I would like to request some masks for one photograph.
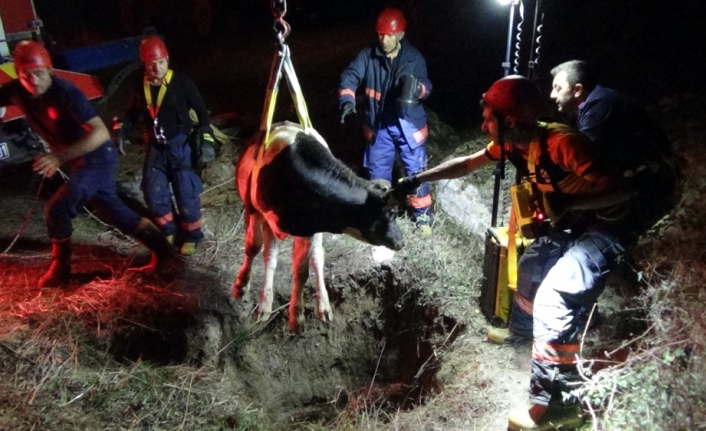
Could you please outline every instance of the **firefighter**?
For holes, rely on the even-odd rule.
[[[518,289],[521,280],[539,279],[539,286],[532,306],[533,340],[529,407],[518,409],[509,416],[510,430],[543,429],[550,419],[555,426],[581,422],[576,408],[571,408],[576,402],[569,394],[582,381],[576,366],[579,349],[578,337],[587,312],[596,301],[603,289],[604,276],[613,269],[623,253],[638,215],[631,204],[633,193],[626,181],[600,162],[591,142],[586,136],[566,125],[537,121],[544,108],[540,89],[527,78],[512,75],[495,82],[482,97],[483,117],[482,130],[493,140],[485,149],[464,157],[458,157],[426,171],[403,179],[394,190],[400,196],[424,182],[461,177],[500,158],[502,154],[539,190],[544,210],[552,220],[552,228],[534,242],[547,243],[556,238],[562,249],[551,268],[537,267],[530,261],[518,266]],[[497,143],[501,133],[505,140],[505,153]]]
[[[13,104],[22,110],[30,127],[48,143],[51,152],[36,156],[32,168],[41,175],[51,178],[62,165],[68,176],[67,181],[51,197],[45,209],[48,234],[52,242],[52,263],[49,269],[39,280],[38,287],[59,287],[68,283],[71,271],[71,251],[72,221],[88,203],[92,204],[101,218],[121,231],[139,240],[152,251],[152,260],[149,269],[157,269],[172,261],[176,253],[155,225],[130,210],[118,197],[115,181],[115,173],[118,162],[118,152],[107,128],[83,93],[71,83],[52,74],[52,62],[46,49],[35,41],[22,41],[14,49],[13,56],[18,78],[0,88],[0,107]]]
[[[118,133],[121,143],[126,141],[133,126],[139,122],[147,125],[149,146],[146,156],[141,184],[145,199],[155,221],[170,242],[174,242],[180,229],[182,242],[179,252],[183,255],[195,254],[197,244],[203,239],[200,199],[203,187],[192,159],[192,151],[199,151],[198,163],[205,164],[215,159],[214,138],[207,109],[193,81],[188,77],[169,68],[169,55],[163,40],[156,36],[148,36],[141,41],[138,54],[146,72],[133,87],[128,107]],[[196,136],[192,136],[193,123],[190,117],[190,110],[194,111],[198,119]],[[172,191],[178,210],[178,219],[173,212]]]
[[[386,8],[379,14],[376,24],[378,43],[362,50],[342,74],[339,90],[339,103],[342,124],[347,115],[356,112],[355,92],[359,86],[364,85],[366,98],[364,133],[367,145],[363,163],[368,171],[370,179],[384,179],[391,183],[395,158],[398,153],[407,176],[425,170],[427,162],[426,142],[428,134],[426,115],[421,102],[428,97],[433,87],[427,76],[426,62],[420,52],[404,39],[407,20],[401,10],[394,8]],[[425,234],[430,234],[433,218],[431,210],[432,202],[429,185],[422,182],[406,199],[417,227]]]
[[[620,93],[597,84],[595,71],[585,61],[573,60],[561,64],[552,69],[553,83],[550,97],[569,121],[590,139],[599,159],[629,182],[635,194],[632,204],[640,215],[631,230],[633,240],[649,228],[672,208],[677,199],[677,177],[671,164],[672,152],[669,141],[657,125],[635,101]],[[532,279],[518,278],[518,291],[514,296],[509,328],[492,328],[488,334],[488,340],[497,344],[532,338],[532,303],[542,276]],[[549,243],[536,243],[520,258],[520,265],[531,260],[534,265],[544,265],[543,274],[551,268],[563,251],[561,240],[556,238]],[[594,313],[592,324],[598,316]]]

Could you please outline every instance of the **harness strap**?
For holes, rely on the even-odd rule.
[[[270,74],[267,92],[260,129],[265,133],[265,145],[262,149],[266,148],[269,138],[269,132],[272,125],[278,90],[282,75],[284,74],[301,126],[307,131],[313,128],[300,84],[296,75],[291,58],[289,48],[287,44],[281,43],[281,49],[276,52],[273,61]]]
[[[173,74],[173,70],[169,69],[166,74],[164,78],[160,87],[157,100],[155,105],[153,103],[150,85],[147,75],[145,73],[143,80],[143,84],[147,108],[153,120],[157,118],[162,102],[167,90],[168,86]]]
[[[542,131],[539,139],[533,140],[530,144],[529,152],[527,160],[527,166],[530,179],[534,178],[536,183],[537,174],[536,171],[537,164],[544,166],[543,159],[549,156],[548,149],[548,134],[547,123],[543,122],[539,122],[538,124]],[[551,170],[545,168],[544,170],[549,176],[549,181],[555,193],[561,193],[561,192],[554,178],[551,178]]]

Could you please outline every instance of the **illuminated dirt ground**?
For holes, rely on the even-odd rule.
[[[242,208],[232,182],[232,164],[244,140],[258,127],[274,44],[267,7],[261,15],[221,21],[214,34],[204,39],[172,27],[164,28],[174,67],[193,77],[219,125],[232,138],[202,175],[206,191],[202,197],[207,236],[197,254],[172,273],[160,277],[129,271],[134,259],[145,262],[146,250],[88,215],[80,215],[75,224],[74,274],[67,289],[36,289],[36,281],[49,264],[49,242],[44,233],[42,209],[56,181],[42,183],[23,166],[0,172],[0,253],[9,246],[27,220],[26,227],[0,264],[0,429],[148,429],[153,430],[292,429],[505,430],[509,409],[527,401],[530,345],[494,346],[484,340],[489,323],[477,312],[483,248],[481,237],[464,231],[452,218],[440,212],[433,237],[418,237],[407,218],[399,219],[408,243],[391,261],[374,262],[372,248],[346,237],[325,234],[326,276],[335,317],[331,324],[316,321],[311,285],[305,292],[307,322],[299,336],[288,332],[286,308],[290,282],[290,241],[281,247],[272,320],[259,322],[252,316],[263,271],[261,259],[255,261],[252,292],[242,301],[234,301],[229,293],[243,254]],[[703,90],[685,85],[697,81],[689,63],[703,63],[703,50],[687,50],[691,43],[676,36],[680,21],[692,16],[686,8],[673,19],[659,19],[659,7],[612,8],[622,26],[609,24],[609,4],[583,15],[578,2],[548,2],[556,13],[547,16],[540,84],[549,92],[548,66],[578,54],[595,58],[608,82],[640,98],[685,155],[685,193],[682,205],[609,280],[600,304],[603,324],[586,335],[583,355],[598,369],[626,359],[623,343],[643,333],[646,313],[633,302],[639,291],[635,271],[646,253],[672,242],[686,248],[702,239],[702,229],[681,230],[701,225],[698,216],[702,214],[704,118]],[[437,3],[417,1],[410,15],[409,39],[426,55],[434,91],[429,101],[431,166],[448,156],[479,150],[486,142],[479,132],[478,98],[501,73],[506,25],[505,13],[460,1],[441,12]],[[339,74],[362,46],[373,40],[367,13],[333,21],[298,18],[292,6],[291,52],[315,126],[328,141],[333,153],[354,169],[359,169],[363,150],[359,118],[340,125],[336,94]],[[138,144],[127,147],[119,172],[121,191],[140,209],[139,185],[144,149]],[[96,105],[105,121],[121,114],[126,102],[124,82],[113,80],[127,65],[96,72],[110,94]],[[55,27],[56,42],[76,47],[106,36],[97,26],[64,20],[66,28]],[[467,181],[488,201],[493,176],[490,169],[471,175]],[[293,113],[283,86],[277,119],[292,119]],[[650,271],[675,266],[669,252]],[[671,50],[655,43],[669,33]],[[567,30],[591,23],[580,35]],[[648,30],[669,24],[662,33]],[[639,57],[622,59],[628,51]]]

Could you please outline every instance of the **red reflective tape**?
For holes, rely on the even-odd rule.
[[[419,143],[423,142],[428,136],[428,127],[426,124],[423,128],[417,131],[413,134],[413,138],[414,137],[416,142]]]
[[[165,215],[160,217],[159,217],[155,220],[158,225],[160,226],[164,226],[168,224],[173,221],[174,217],[172,212],[170,212]]]
[[[411,195],[407,197],[407,201],[410,206],[414,208],[425,208],[431,206],[433,202],[430,194],[426,194],[428,195],[422,197],[418,197]]]
[[[373,98],[377,101],[379,102],[381,98],[381,93],[369,87],[366,87],[365,92],[365,94],[369,97]]]
[[[184,230],[189,231],[193,231],[201,229],[202,223],[201,219],[198,220],[190,223],[184,222],[181,223],[181,226]]]
[[[567,365],[577,363],[577,356],[580,350],[579,344],[554,344],[535,339],[533,343],[532,358],[543,361],[558,364],[562,364]]]
[[[533,303],[520,295],[521,294],[515,293],[514,297],[514,301],[517,306],[522,310],[528,314],[531,315],[533,314]]]
[[[339,96],[341,97],[347,95],[351,96],[351,97],[355,98],[355,93],[353,90],[346,88],[339,91]]]
[[[372,143],[374,140],[375,136],[375,132],[372,130],[364,126],[363,129],[365,138],[367,141]]]

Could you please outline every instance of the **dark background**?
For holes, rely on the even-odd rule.
[[[392,2],[377,0],[289,0],[286,18],[293,26],[289,40],[294,61],[314,118],[318,118],[332,129],[337,107],[336,92],[340,73],[363,46],[374,41],[374,19],[384,6],[399,6],[408,18],[407,38],[425,55],[434,90],[425,106],[438,113],[441,119],[457,128],[476,127],[479,121],[478,101],[482,92],[503,73],[501,64],[505,56],[509,7],[499,5],[496,0],[412,0]],[[60,50],[140,34],[145,25],[152,25],[167,39],[173,67],[193,76],[213,113],[233,111],[243,116],[259,116],[274,48],[270,2],[262,0],[210,0],[215,19],[208,34],[197,34],[192,15],[193,0],[105,0],[35,0],[36,9]],[[655,106],[663,97],[699,91],[706,73],[703,30],[705,20],[700,0],[545,0],[541,2],[543,16],[537,80],[548,96],[551,82],[550,68],[563,61],[576,58],[588,60],[600,69],[603,84],[624,91],[645,104]],[[525,4],[525,21],[532,24],[535,2],[527,0]],[[527,55],[531,24],[523,27],[523,57]],[[526,58],[521,58],[520,73],[526,73]]]

